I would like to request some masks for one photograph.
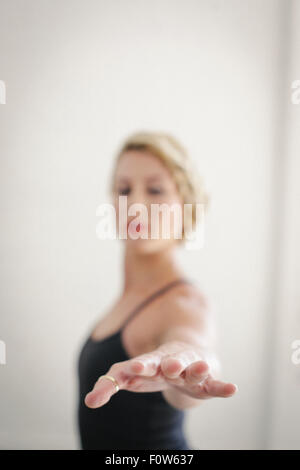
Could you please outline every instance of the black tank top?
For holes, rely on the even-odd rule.
[[[95,450],[141,450],[170,449],[187,450],[191,449],[184,434],[184,425],[185,411],[177,409],[168,403],[161,391],[153,392],[134,392],[126,390],[121,390],[110,398],[109,402],[99,408],[90,408],[85,405],[84,400],[87,393],[91,391],[99,376],[106,374],[108,370],[114,363],[131,359],[126,352],[121,342],[121,332],[134,315],[150,302],[180,282],[189,283],[193,282],[182,278],[171,282],[148,297],[132,312],[121,329],[105,338],[98,341],[88,337],[82,347],[78,359],[79,397],[77,420],[80,437],[81,448]]]

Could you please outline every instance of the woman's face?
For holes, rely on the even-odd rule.
[[[130,247],[141,252],[156,252],[178,244],[179,240],[174,237],[176,232],[181,238],[182,228],[182,219],[175,216],[175,211],[170,207],[174,204],[179,205],[182,216],[183,201],[179,194],[174,180],[169,171],[159,159],[148,151],[128,150],[122,154],[117,165],[114,184],[114,202],[117,219],[117,230],[127,234],[125,241]],[[161,209],[156,217],[153,212],[151,219],[152,204],[165,204],[165,214]],[[119,196],[127,196],[127,209],[119,205]],[[141,204],[135,211],[133,206],[130,213],[130,206],[136,203]],[[162,226],[163,218],[167,225]]]

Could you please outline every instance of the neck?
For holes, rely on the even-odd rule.
[[[151,254],[142,254],[130,249],[125,248],[124,271],[124,277],[123,294],[129,291],[139,292],[150,291],[156,288],[158,288],[178,278],[184,277],[183,271],[179,265],[176,258],[176,248],[172,247],[166,250]]]

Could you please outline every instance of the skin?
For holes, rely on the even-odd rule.
[[[174,408],[183,409],[197,406],[207,399],[215,397],[229,398],[239,390],[235,384],[225,382],[220,379],[220,362],[215,352],[216,346],[216,337],[213,316],[207,299],[197,287],[188,285],[179,285],[169,291],[167,297],[156,302],[151,315],[151,323],[145,324],[135,319],[134,331],[137,338],[143,338],[138,349],[131,348],[132,357],[128,360],[113,364],[105,373],[116,379],[121,390],[140,392],[162,391],[165,398]],[[120,312],[128,310],[128,305],[134,306],[152,292],[171,281],[186,276],[176,258],[180,242],[174,238],[175,228],[169,239],[150,239],[150,221],[143,220],[149,224],[144,229],[149,235],[148,239],[139,238],[134,240],[129,237],[122,241],[125,250],[123,291],[108,321],[119,325],[123,323]],[[133,150],[124,152],[117,165],[114,183],[114,201],[117,217],[119,221],[118,202],[119,195],[126,195],[128,206],[136,202],[144,204],[148,209],[148,215],[152,203],[183,204],[175,182],[168,170],[157,157],[148,152]],[[85,397],[85,405],[93,409],[104,406],[117,391],[113,383],[107,378],[99,377],[93,388]],[[95,340],[98,331],[103,332],[102,321],[93,334]],[[151,333],[151,341],[145,340],[145,331]],[[129,223],[137,217],[128,217]]]

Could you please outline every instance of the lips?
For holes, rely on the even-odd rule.
[[[129,221],[127,225],[127,230],[130,229],[130,231],[137,232],[143,232],[147,231],[148,225],[143,223],[138,222],[136,223],[132,221]]]

